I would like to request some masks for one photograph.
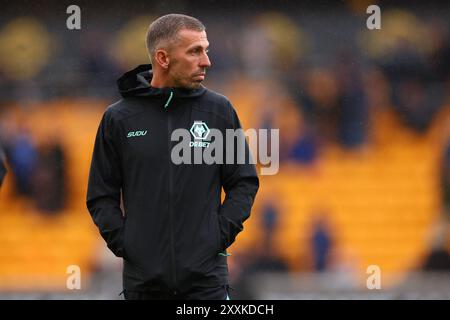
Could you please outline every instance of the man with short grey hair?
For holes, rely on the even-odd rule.
[[[213,129],[223,135],[230,130],[239,131],[241,127],[236,111],[226,97],[204,87],[202,83],[211,64],[208,54],[209,43],[204,25],[195,18],[178,14],[169,14],[158,19],[150,25],[147,36],[147,46],[152,65],[142,65],[124,74],[117,82],[122,99],[110,106],[103,115],[95,142],[88,184],[87,207],[102,236],[113,253],[124,260],[123,281],[125,299],[229,299],[228,255],[227,249],[243,229],[243,223],[249,216],[259,185],[259,180],[245,139],[245,163],[238,162],[236,149],[223,148],[224,157],[234,161],[195,164],[174,162],[172,156],[175,143],[172,132],[183,129],[189,140],[188,153],[206,152],[210,143]],[[222,187],[226,198],[221,202]],[[123,213],[121,209],[121,196],[123,200]]]

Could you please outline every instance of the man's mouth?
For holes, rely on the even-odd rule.
[[[194,74],[194,78],[201,78],[203,80],[205,77],[206,73],[203,72],[201,73]]]

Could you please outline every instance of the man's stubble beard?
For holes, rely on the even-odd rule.
[[[185,79],[187,81],[183,81],[184,79],[182,78],[174,79],[174,83],[175,87],[179,87],[187,89],[197,89],[201,88],[202,84],[202,81],[198,82],[196,81],[192,81],[190,75],[189,78]],[[176,65],[178,62],[178,60],[176,59],[172,59],[172,65]]]
[[[201,88],[202,84],[201,82],[193,82],[192,85],[191,89],[197,89]]]
[[[183,84],[183,81],[177,81],[177,80],[173,83],[175,83],[175,86],[180,87],[187,89],[197,89],[201,88],[202,84],[202,82],[192,81],[186,80]]]

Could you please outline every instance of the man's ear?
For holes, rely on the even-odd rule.
[[[155,57],[156,61],[163,69],[167,69],[169,65],[169,59],[167,51],[163,49],[158,49],[156,52]]]

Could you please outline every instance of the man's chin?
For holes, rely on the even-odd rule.
[[[197,89],[201,88],[202,84],[202,81],[197,81],[199,82],[192,82],[190,88],[193,89]]]
[[[198,80],[200,81],[192,81],[185,83],[181,84],[181,83],[177,86],[180,87],[187,89],[198,89],[202,87],[202,84],[203,80]]]

